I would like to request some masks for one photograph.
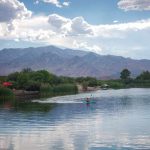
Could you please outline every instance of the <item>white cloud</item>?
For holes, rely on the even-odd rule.
[[[65,6],[69,6],[70,4],[70,2],[63,2],[64,7]]]
[[[135,22],[123,23],[114,24],[108,25],[101,25],[95,26],[93,27],[94,33],[94,35],[98,37],[101,36],[99,37],[112,38],[124,38],[129,34],[127,33],[132,33],[142,31],[140,30],[144,31],[148,29],[150,29],[150,19],[146,19],[148,20],[140,20]]]
[[[73,45],[76,49],[87,50],[92,51],[96,53],[100,53],[102,50],[102,48],[100,46],[96,45],[91,45],[86,42],[78,42],[75,40],[74,39]]]
[[[53,30],[54,29],[57,33],[57,31],[61,32],[60,31],[64,33],[67,29],[68,31],[70,27],[69,28],[71,21],[70,19],[69,19],[56,14],[51,14],[51,16],[50,14],[48,18],[48,22],[51,26]]]
[[[61,8],[62,6],[58,0],[43,0],[43,2],[48,3],[50,3],[56,5],[56,6]]]
[[[40,1],[45,2],[43,3],[47,3],[55,5],[57,7],[62,8],[64,6],[69,6],[70,4],[70,2],[66,1],[61,3],[59,0],[37,0],[35,2],[35,4],[39,4]]]
[[[82,49],[91,51],[103,54],[115,54],[119,55],[126,54],[132,54],[133,48],[136,56],[134,47],[140,47],[147,50],[150,46],[148,39],[150,39],[150,35],[148,34],[150,31],[150,19],[136,21],[136,22],[123,23],[99,25],[94,25],[90,24],[82,17],[76,17],[71,19],[61,16],[57,14],[52,14],[48,16],[40,15],[39,16],[23,17],[19,18],[15,17],[11,17],[11,19],[7,19],[10,21],[0,22],[0,39],[5,40],[14,40],[19,42],[22,41],[27,41],[46,44],[59,46],[76,49]],[[141,49],[138,53],[139,54],[143,53]],[[28,12],[27,8],[25,12]],[[25,7],[23,3],[21,4]]]
[[[39,0],[35,0],[34,3],[35,4],[39,4]]]
[[[72,30],[71,32],[74,36],[74,34],[77,35],[75,34],[80,35],[85,34],[89,35],[93,34],[92,26],[85,21],[83,17],[77,17],[73,19],[72,18],[71,28]]]
[[[142,30],[145,30],[150,28],[150,19],[144,20],[140,20],[135,22],[123,23],[112,24],[100,25],[92,25],[86,22],[83,17],[78,17],[71,19],[63,17],[57,14],[51,14],[48,19],[48,21],[50,25],[52,30],[56,30],[54,31],[57,32],[65,34],[65,36],[76,36],[94,37],[113,38],[121,38],[125,36],[127,32],[134,32]]]
[[[119,21],[118,20],[114,20],[113,23],[118,23]]]
[[[0,22],[10,22],[14,20],[15,19],[24,19],[31,16],[31,11],[27,10],[27,9],[24,4],[20,2],[17,0],[0,0]]]
[[[72,19],[66,18],[56,14],[53,14],[49,16],[48,21],[52,28],[56,30],[54,31],[58,31],[62,33],[65,33],[66,36],[70,36],[87,35],[92,35],[93,33],[92,25],[88,24],[84,19],[83,17],[77,17]]]
[[[118,6],[121,10],[122,9],[126,11],[135,10],[139,11],[146,10],[150,10],[150,0],[121,0],[118,2]]]

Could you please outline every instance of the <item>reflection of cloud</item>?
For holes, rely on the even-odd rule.
[[[124,89],[120,90],[97,91],[92,96],[101,97],[100,104],[87,107],[81,104],[59,104],[50,113],[42,114],[32,113],[30,117],[28,113],[26,114],[14,113],[10,112],[10,114],[5,116],[0,112],[0,145],[6,148],[10,147],[14,147],[14,150],[31,150],[29,149],[36,150],[38,149],[43,150],[48,149],[53,150],[57,149],[74,150],[86,150],[92,147],[112,147],[112,144],[118,148],[122,148],[122,147],[134,149],[150,149],[149,120],[149,104],[148,100],[150,91],[149,89]],[[57,100],[58,102],[62,99],[71,101],[76,98],[87,97],[91,95],[92,94],[81,94],[74,96],[67,96],[51,98],[50,100]],[[131,106],[128,100],[132,103],[132,108]],[[147,100],[145,104],[145,100]],[[6,116],[8,117],[6,120]],[[15,120],[19,120],[18,122]]]
[[[5,144],[10,144],[11,146],[11,141],[14,145],[14,150],[23,150],[30,149],[34,150],[38,149],[42,150],[49,149],[57,149],[74,150],[79,149],[86,150],[90,148],[91,147],[111,147],[112,143],[118,147],[126,147],[137,148],[141,146],[142,146],[143,149],[145,144],[145,146],[150,144],[149,137],[150,136],[131,135],[131,133],[122,134],[115,131],[105,130],[104,129],[102,125],[104,123],[101,115],[99,114],[93,116],[89,114],[82,116],[82,119],[80,118],[81,116],[74,116],[76,117],[69,120],[64,120],[63,122],[59,122],[55,125],[54,126],[44,125],[37,128],[33,126],[28,126],[29,129],[24,132],[23,128],[21,129],[23,133],[22,132],[18,130],[17,134],[10,135],[8,139],[8,137],[4,138],[7,143],[5,141]],[[8,146],[5,145],[7,148]]]
[[[9,144],[9,145],[5,145],[6,148],[12,143],[15,145],[14,148],[14,150],[23,150],[30,149],[34,150],[39,149],[43,150],[48,149],[59,149],[72,150],[76,150],[76,146],[77,148],[79,143],[81,149],[83,150],[87,150],[88,148],[89,136],[92,135],[90,127],[88,124],[90,120],[87,118],[86,118],[82,120],[83,121],[73,123],[72,124],[73,120],[66,121],[65,123],[61,123],[58,125],[49,127],[48,125],[46,126],[44,126],[38,129],[36,127],[32,126],[29,127],[29,131],[28,132],[27,130],[25,135],[20,135],[21,131],[18,131],[16,135],[10,136],[4,139],[8,142],[4,144]],[[93,127],[96,126],[98,127],[100,125],[101,121],[99,117],[98,117],[96,122],[93,122],[92,125]],[[78,131],[76,130],[79,129]]]
[[[14,150],[14,144],[13,146],[12,136],[6,136],[4,137],[0,135],[0,150]]]

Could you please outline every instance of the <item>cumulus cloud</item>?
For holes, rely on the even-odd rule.
[[[0,0],[0,22],[10,22],[15,19],[24,19],[31,16],[31,11],[27,10],[27,9],[24,4],[20,2],[17,0]]]
[[[115,38],[121,38],[126,35],[126,33],[130,32],[134,32],[142,30],[149,29],[150,27],[150,19],[144,20],[140,20],[135,22],[123,23],[112,24],[98,25],[92,25],[85,21],[83,17],[76,17],[72,19],[66,18],[57,14],[50,14],[48,18],[48,22],[50,25],[52,30],[53,30],[58,33],[64,34],[64,36],[78,36],[94,37]]]
[[[15,29],[12,31],[8,33],[8,38],[7,36],[8,40],[10,38],[15,38],[25,41],[42,41],[44,42],[51,38],[51,37],[55,35],[55,34],[51,29],[49,24],[47,20],[48,20],[46,16],[35,16],[37,17],[32,17],[27,19],[18,21],[19,20],[14,21],[14,23]]]
[[[60,32],[60,30],[63,34],[64,32],[68,37],[68,35],[72,36],[83,35],[92,35],[93,33],[92,25],[88,24],[84,19],[83,17],[77,17],[72,19],[66,18],[56,14],[52,14],[51,16],[50,14],[48,21],[51,26],[56,30]]]
[[[78,34],[80,35],[81,34],[89,34],[89,35],[93,33],[92,26],[85,21],[83,17],[77,17],[73,19],[71,25],[71,27],[72,31],[71,31],[73,35],[76,34],[74,35]]]
[[[64,33],[69,31],[70,27],[71,20],[69,19],[56,14],[51,14],[53,15],[49,15],[48,20],[48,22],[52,28],[53,29],[57,32],[59,32]]]
[[[126,11],[135,10],[139,11],[146,10],[150,10],[150,0],[121,0],[118,2],[118,6],[121,10],[122,9]]]
[[[26,17],[23,19],[15,19],[16,17],[13,18],[13,21],[5,22],[0,22],[0,39],[5,40],[26,41],[46,44],[59,46],[76,49],[82,49],[98,53],[105,54],[109,53],[110,54],[130,54],[134,47],[140,47],[147,50],[150,45],[148,40],[150,37],[149,33],[150,31],[150,19],[135,21],[137,22],[121,23],[119,22],[115,24],[114,23],[110,24],[101,25],[101,24],[97,25],[93,25],[89,23],[82,17],[76,17],[71,19],[61,16],[57,14],[51,14],[48,16],[41,15],[37,16]],[[141,50],[139,53],[142,54]]]

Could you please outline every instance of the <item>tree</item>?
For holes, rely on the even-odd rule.
[[[30,80],[29,82],[28,80],[26,87],[25,85],[25,90],[30,91],[40,91],[40,83],[39,82]]]
[[[94,87],[98,85],[97,79],[95,78],[91,78],[88,82],[88,86]]]
[[[21,71],[24,73],[28,73],[32,72],[32,69],[30,68],[25,68]]]
[[[7,80],[10,81],[17,81],[17,80],[19,76],[19,72],[15,72],[13,73],[12,73],[7,76]]]
[[[136,79],[139,80],[150,80],[150,72],[149,71],[145,71],[139,75]]]
[[[50,79],[51,76],[49,72],[45,70],[41,70],[34,72],[31,74],[30,75],[31,80],[36,81],[43,83],[48,83],[49,82],[51,78]]]
[[[18,77],[17,81],[19,88],[20,88],[24,89],[26,86],[29,80],[29,75],[26,73],[20,73]]]
[[[130,79],[131,72],[127,69],[123,69],[121,73],[120,72],[120,77],[122,80],[126,80]]]

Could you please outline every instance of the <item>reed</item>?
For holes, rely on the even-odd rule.
[[[40,93],[41,97],[47,97],[58,96],[63,95],[74,94],[78,93],[78,90],[76,85],[74,84],[63,84],[55,86],[51,86],[50,84],[42,84],[40,88]]]

